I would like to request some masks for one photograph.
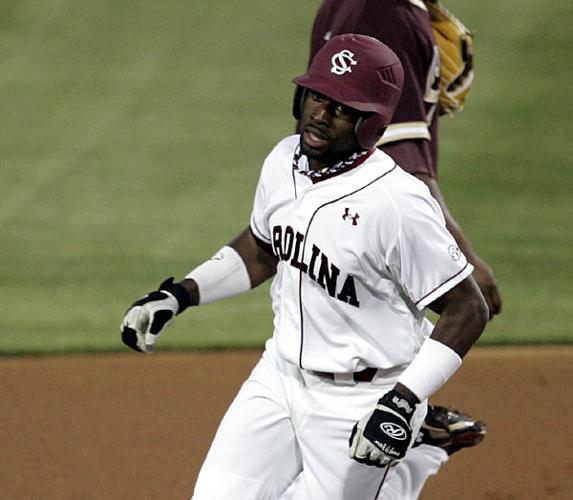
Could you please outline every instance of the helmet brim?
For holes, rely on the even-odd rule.
[[[380,112],[380,108],[377,104],[348,98],[348,96],[356,93],[350,88],[342,82],[333,85],[332,79],[327,79],[317,75],[311,75],[305,74],[294,79],[292,82],[305,88],[319,93],[339,103],[359,111],[369,113],[375,113]]]

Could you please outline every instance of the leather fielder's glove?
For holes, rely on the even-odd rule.
[[[182,285],[172,283],[174,278],[169,278],[162,283],[157,291],[152,292],[135,302],[126,312],[121,325],[122,339],[124,344],[137,351],[149,353],[153,352],[156,341],[159,336],[175,316],[187,308],[190,304],[189,294]]]
[[[397,464],[405,455],[411,441],[412,435],[410,420],[416,406],[410,403],[393,389],[380,399],[374,411],[366,415],[354,426],[349,440],[350,448],[350,457],[358,462],[379,467]]]
[[[463,109],[464,103],[474,78],[473,67],[473,34],[461,21],[436,0],[426,0],[426,5],[430,14],[433,31],[439,49],[440,61],[439,107],[440,114],[452,114]]]

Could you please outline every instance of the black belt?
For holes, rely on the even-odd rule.
[[[378,368],[367,368],[358,372],[354,372],[352,375],[354,382],[371,382],[378,371]],[[313,371],[313,373],[321,377],[327,378],[334,381],[335,379],[335,374],[330,372]]]

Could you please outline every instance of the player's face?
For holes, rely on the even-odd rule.
[[[312,168],[320,168],[333,165],[348,158],[351,154],[360,149],[355,136],[355,125],[361,114],[356,110],[343,105],[319,93],[309,90],[306,94],[303,107],[300,125],[301,140],[300,141],[302,153],[306,155]]]

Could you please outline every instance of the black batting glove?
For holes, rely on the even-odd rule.
[[[393,389],[382,397],[373,411],[362,418],[354,427],[349,441],[350,447],[350,457],[358,462],[373,466],[382,467],[389,465],[396,465],[405,455],[411,441],[412,433],[410,422],[416,406],[416,402],[407,399]]]
[[[149,353],[153,352],[157,339],[176,315],[184,311],[190,304],[190,298],[186,289],[181,285],[173,283],[172,277],[163,282],[157,291],[152,292],[135,302],[126,312],[121,324],[122,339],[124,344],[137,351]]]

